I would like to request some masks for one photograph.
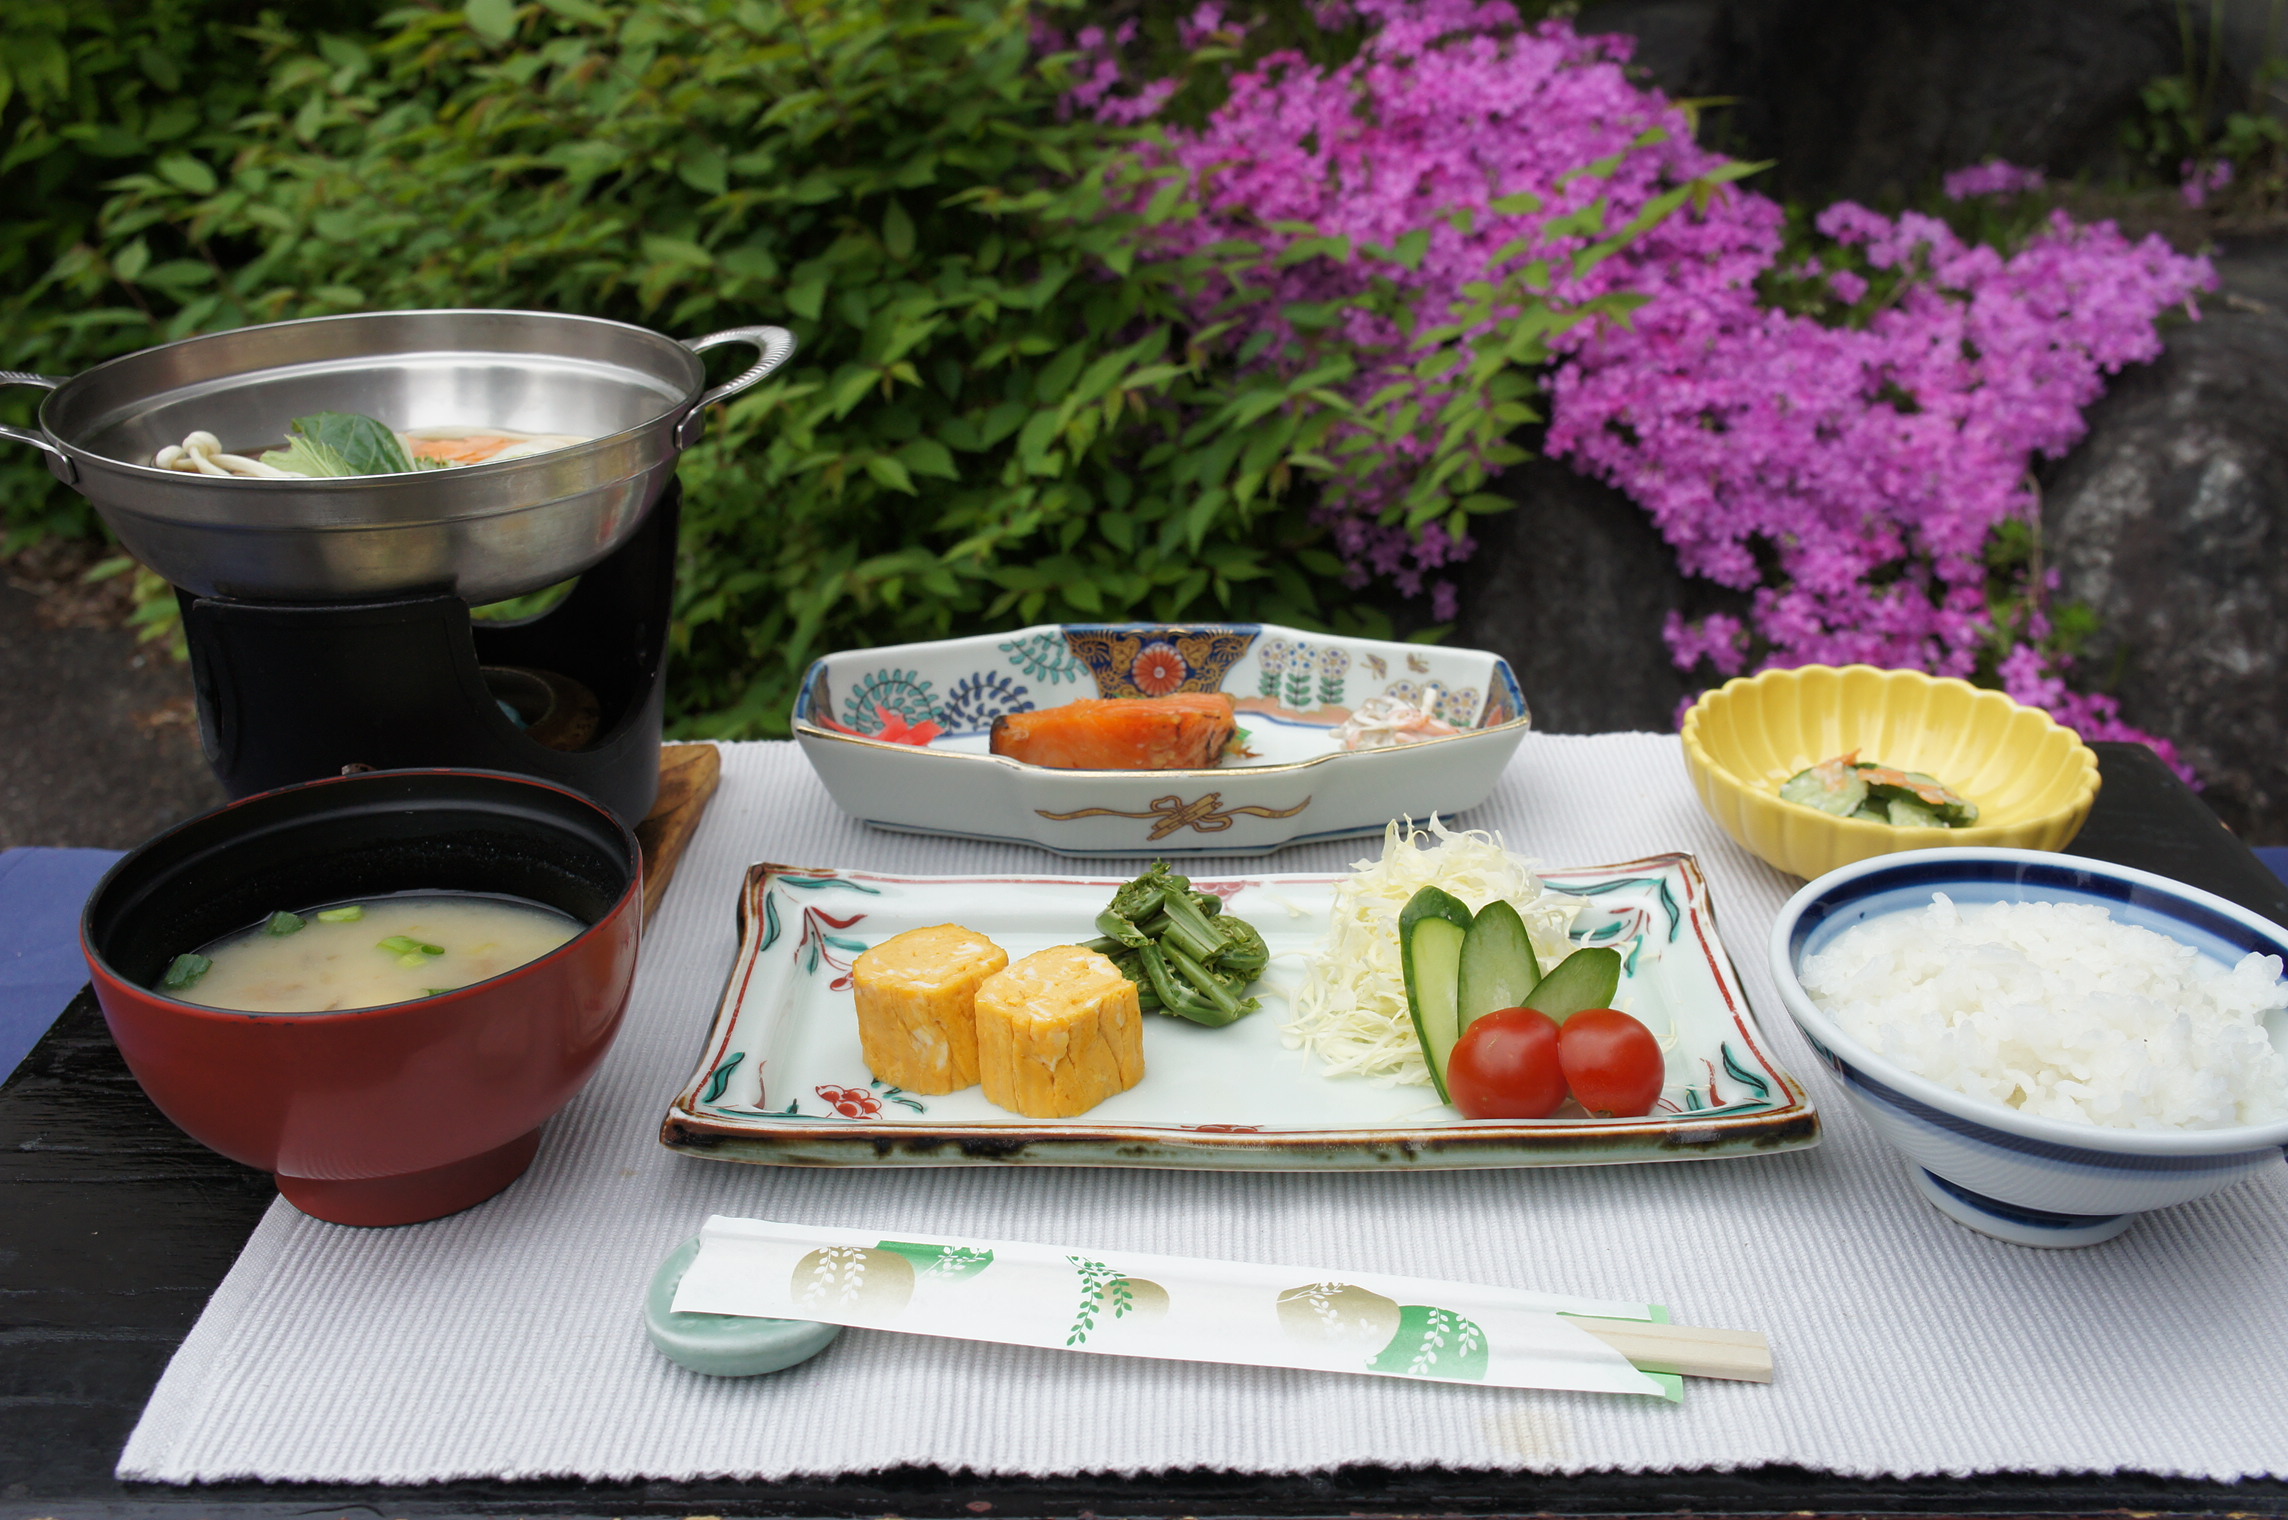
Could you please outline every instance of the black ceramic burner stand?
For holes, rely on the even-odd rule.
[[[516,772],[568,785],[602,803],[632,827],[647,814],[657,796],[664,678],[681,490],[673,483],[631,539],[586,573],[562,603],[538,617],[511,625],[473,621],[467,603],[448,593],[363,603],[315,604],[260,603],[179,593],[207,757],[232,798],[357,769],[451,766]],[[518,710],[522,724],[502,710],[503,701]]]

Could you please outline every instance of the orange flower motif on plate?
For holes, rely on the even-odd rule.
[[[1165,695],[1178,690],[1197,693],[1218,691],[1231,668],[1257,639],[1260,630],[1253,625],[1142,624],[1138,625],[1067,625],[1062,632],[1073,657],[1089,669],[1101,698],[1132,698]],[[1175,683],[1163,685],[1138,684],[1142,678]]]
[[[1174,646],[1166,642],[1153,642],[1139,651],[1131,670],[1131,678],[1135,686],[1146,695],[1156,697],[1166,695],[1179,689],[1190,672],[1189,664]]]

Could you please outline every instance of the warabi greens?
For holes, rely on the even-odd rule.
[[[1192,888],[1189,878],[1173,872],[1163,860],[1119,889],[1096,921],[1103,936],[1084,947],[1106,955],[1138,989],[1142,1009],[1162,1011],[1210,1027],[1224,1026],[1258,1009],[1260,1000],[1242,995],[1267,965],[1270,952],[1254,926],[1224,911],[1220,898]]]

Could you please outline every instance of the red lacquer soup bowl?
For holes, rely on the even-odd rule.
[[[391,1225],[436,1218],[486,1200],[519,1178],[538,1150],[541,1127],[583,1087],[607,1051],[625,1011],[641,936],[641,862],[636,839],[608,811],[573,792],[528,778],[468,770],[404,770],[333,778],[251,797],[166,831],[122,859],[94,890],[82,919],[83,946],[112,1036],[147,1095],[184,1132],[228,1157],[273,1172],[283,1195],[308,1214],[342,1224]],[[506,894],[558,909],[588,927],[540,960],[453,992],[373,1009],[307,1015],[243,1014],[185,1003],[157,988],[172,959],[285,908],[425,891]]]

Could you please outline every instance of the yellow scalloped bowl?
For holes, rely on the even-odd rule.
[[[2085,821],[2100,786],[2096,755],[2074,734],[2040,711],[1959,679],[1855,665],[1798,667],[1734,679],[1702,697],[1686,714],[1681,733],[1688,772],[1705,807],[1737,842],[1772,865],[1806,879],[1883,853],[1946,846],[2000,846],[2056,851],[2064,848]],[[1932,775],[1979,806],[1980,822],[1968,828],[1905,828],[1837,817],[1779,799],[1780,784],[1806,767],[1855,749],[1866,760]]]

